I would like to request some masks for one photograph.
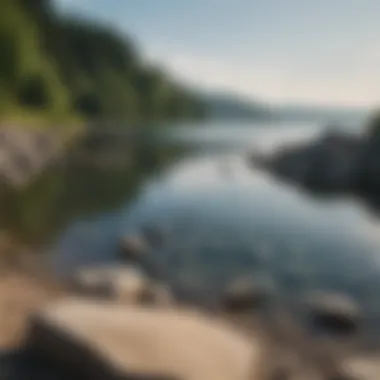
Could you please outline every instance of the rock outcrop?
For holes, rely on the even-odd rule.
[[[363,138],[339,133],[329,133],[316,140],[305,144],[300,144],[281,148],[272,155],[268,157],[259,159],[253,158],[254,161],[259,160],[259,166],[264,169],[285,180],[314,190],[323,191],[349,191],[357,186],[363,167],[363,160],[368,142]]]
[[[63,146],[63,138],[58,134],[51,131],[41,131],[29,130],[18,128],[2,128],[0,132],[0,177],[3,182],[13,187],[19,187],[24,185],[42,170],[50,165],[60,156]]]
[[[310,142],[284,146],[267,155],[252,155],[249,159],[250,164],[268,172],[278,178],[312,192],[321,192],[328,194],[350,193],[358,195],[374,209],[378,210],[380,206],[378,194],[380,190],[380,139],[376,136],[360,136],[342,133],[330,132]]]

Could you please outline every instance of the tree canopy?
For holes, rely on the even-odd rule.
[[[147,64],[139,54],[138,50],[130,39],[108,26],[82,19],[60,15],[55,10],[51,0],[1,0],[0,9],[0,115],[5,114],[10,109],[21,111],[38,112],[54,117],[58,120],[66,115],[77,115],[86,120],[100,120],[132,121],[161,120],[200,117],[204,112],[204,105],[197,97],[170,78],[168,74],[156,67]]]

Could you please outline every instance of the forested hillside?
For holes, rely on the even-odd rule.
[[[24,120],[35,120],[49,123],[70,120],[95,120],[130,121],[161,120],[200,117],[204,112],[203,105],[196,95],[183,88],[158,68],[144,62],[136,46],[124,36],[109,27],[81,19],[75,19],[56,14],[52,0],[0,0],[0,122]]]

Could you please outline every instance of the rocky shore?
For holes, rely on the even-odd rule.
[[[69,278],[57,279],[45,264],[43,258],[26,254],[19,259],[10,253],[11,262],[0,278],[0,379],[11,380],[125,379],[240,380],[378,380],[380,372],[380,353],[376,347],[368,347],[363,336],[365,315],[356,302],[343,294],[319,293],[306,293],[295,311],[287,305],[275,283],[269,278],[247,276],[235,278],[222,289],[209,295],[191,294],[185,289],[178,289],[169,280],[160,266],[160,258],[156,255],[169,239],[159,227],[147,226],[139,231],[120,237],[120,261],[116,264],[81,268]],[[376,170],[380,170],[375,164],[377,142],[373,139],[332,133],[308,145],[289,147],[270,157],[254,157],[253,163],[288,181],[319,191],[338,192],[367,191],[377,193]],[[29,151],[26,143],[8,154],[9,162],[13,162],[16,152],[30,152],[30,158],[40,150],[35,147]],[[20,187],[23,182],[7,175],[6,181]]]
[[[154,260],[155,244],[165,244],[164,240],[157,238],[158,232],[151,231],[124,237],[121,242],[123,249],[119,264],[94,266],[81,268],[70,277],[59,281],[46,271],[37,271],[31,267],[15,268],[2,276],[0,283],[1,350],[0,367],[2,378],[11,380],[58,379],[106,379],[261,380],[287,379],[292,380],[376,380],[380,371],[380,360],[376,350],[364,350],[360,340],[362,314],[354,301],[340,294],[309,294],[304,303],[308,324],[302,324],[278,298],[274,287],[258,278],[237,278],[222,289],[212,309],[195,298],[183,299],[161,275],[151,276],[153,266],[146,272],[146,264]]]

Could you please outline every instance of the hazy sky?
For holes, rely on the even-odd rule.
[[[254,97],[281,103],[312,103],[342,105],[372,106],[380,104],[380,0],[57,0],[61,8],[106,21],[135,36],[145,55],[165,64],[177,76],[187,82],[207,88],[227,89]]]

